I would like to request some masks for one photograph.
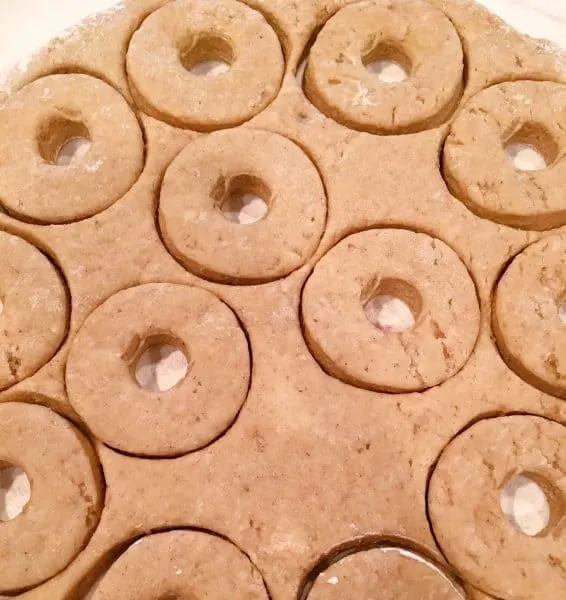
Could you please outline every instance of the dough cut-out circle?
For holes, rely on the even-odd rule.
[[[426,235],[398,229],[381,229],[355,234],[344,239],[318,262],[304,289],[302,304],[302,312],[305,334],[311,351],[327,372],[353,385],[380,391],[397,392],[421,390],[437,385],[455,374],[466,362],[472,351],[479,332],[480,312],[474,284],[461,260],[444,242]],[[398,297],[410,307],[415,324],[405,331],[395,332],[381,330],[370,321],[364,308],[374,297],[385,294]]]
[[[0,389],[5,389],[33,374],[53,357],[65,337],[70,310],[66,287],[59,272],[46,256],[29,243],[21,238],[0,230],[0,291],[2,306],[0,317]]]
[[[261,575],[246,555],[228,541],[207,532],[177,530],[147,536],[132,544],[113,565],[97,586],[91,600],[113,600],[118,597],[124,600],[186,599],[203,598],[210,600],[223,600],[230,598],[237,600],[269,600]]]
[[[37,53],[0,94],[0,471],[21,472],[30,482],[30,500],[0,523],[0,594],[22,594],[22,600],[114,599],[165,600],[213,599],[280,600],[428,594],[425,600],[485,600],[484,591],[503,600],[559,600],[564,588],[564,464],[566,295],[562,196],[566,61],[543,44],[518,35],[478,5],[462,0],[129,0]],[[547,498],[547,522],[529,539],[504,510],[503,491],[526,480]],[[422,551],[437,569],[375,546],[386,540]],[[332,549],[344,549],[345,539],[356,548],[312,581]],[[477,421],[489,414],[539,415]],[[538,159],[531,167],[522,153],[526,149]]]
[[[101,477],[95,454],[86,437],[71,423],[48,408],[19,402],[0,403],[0,464],[19,465],[24,469],[31,483],[31,497],[23,512],[14,519],[0,523],[0,592],[13,592],[36,585],[58,573],[83,549],[97,524],[102,506]]]
[[[373,133],[389,134],[419,131],[437,126],[448,118],[458,102],[463,91],[463,52],[458,34],[449,19],[439,10],[424,0],[393,2],[389,0],[374,0],[352,4],[342,9],[324,25],[310,52],[305,75],[305,89],[310,100],[326,114],[346,126]],[[376,61],[387,59],[396,61],[409,75],[403,82],[390,84],[381,81],[367,67]]]
[[[96,78],[80,74],[60,74],[38,79],[12,95],[0,109],[0,201],[7,211],[20,219],[43,224],[72,222],[92,216],[108,208],[131,188],[142,171],[144,160],[144,152],[142,132],[135,114],[124,98],[111,86]],[[58,155],[66,143],[77,138],[87,139],[90,143],[89,149],[69,165],[57,164]]]
[[[566,426],[537,416],[509,416],[480,421],[458,436],[445,448],[432,474],[428,496],[428,508],[434,533],[443,553],[468,582],[492,596],[509,600],[544,600],[561,597],[564,592],[564,565],[566,561],[566,536],[564,508],[566,493]],[[526,474],[544,490],[550,506],[550,521],[548,527],[537,536],[529,537],[520,532],[507,520],[500,506],[501,490],[507,481],[517,474]]]
[[[494,304],[494,329],[500,350],[510,366],[529,383],[551,394],[566,399],[566,325],[563,319],[563,304],[566,299],[566,271],[565,267],[566,245],[566,235],[549,236],[530,246],[517,256],[504,273],[497,286]]]
[[[223,433],[235,419],[246,397],[250,375],[250,356],[246,338],[233,312],[210,292],[193,287],[171,284],[148,284],[125,290],[111,297],[91,314],[73,341],[66,368],[66,384],[71,403],[93,433],[107,444],[128,453],[150,456],[166,456],[179,455],[202,447]],[[172,389],[162,392],[140,387],[135,374],[137,360],[151,345],[164,342],[183,351],[189,364],[186,376]]]
[[[171,252],[186,268],[205,278],[228,283],[258,283],[283,277],[304,264],[315,252],[323,232],[326,214],[326,201],[324,188],[316,168],[304,152],[293,142],[276,134],[265,131],[241,128],[233,131],[218,132],[191,142],[173,162],[165,174],[160,196],[159,221],[164,241]],[[250,225],[241,225],[228,220],[222,211],[222,205],[236,194],[255,193],[267,204],[267,213],[264,218]]]
[[[403,598],[425,600],[463,600],[462,595],[452,581],[420,556],[402,549],[390,547],[377,547],[356,552],[340,558],[318,575],[307,596],[307,600],[354,600],[374,598],[381,600],[398,600]]]
[[[138,104],[150,114],[177,126],[206,131],[236,126],[248,120],[267,106],[275,97],[280,88],[284,67],[283,53],[277,35],[260,13],[236,0],[181,0],[167,4],[149,16],[132,38],[127,55],[127,70],[132,90]],[[229,67],[227,71],[206,76],[193,72],[192,68],[205,61],[216,61],[224,63]]]

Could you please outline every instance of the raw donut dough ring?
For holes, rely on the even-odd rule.
[[[0,524],[0,592],[13,592],[37,585],[58,573],[74,559],[87,543],[98,522],[102,504],[102,484],[97,458],[86,437],[68,421],[50,409],[37,405],[11,402],[0,404],[0,463],[22,467],[31,483],[31,498],[21,514],[11,520]]]
[[[138,105],[147,113],[175,126],[207,131],[239,125],[262,111],[276,96],[280,88],[284,71],[284,60],[280,42],[275,32],[259,12],[236,0],[180,0],[166,4],[149,16],[132,38],[127,55],[127,71],[132,91]],[[220,60],[231,65],[229,71],[218,75],[203,76],[192,73],[189,69],[202,61]]]
[[[313,355],[328,373],[352,385],[373,390],[391,392],[419,391],[439,384],[457,373],[469,358],[479,333],[480,312],[474,284],[461,260],[445,243],[427,235],[399,229],[368,230],[349,236],[334,247],[319,262],[305,285],[302,302],[302,314],[306,339]],[[385,332],[374,326],[365,315],[364,308],[369,301],[381,294],[396,296],[407,303],[415,317],[415,326],[399,333]]]
[[[530,246],[515,258],[500,280],[496,290],[494,306],[494,330],[500,351],[509,366],[521,377],[532,385],[550,394],[566,399],[566,325],[560,318],[560,306],[566,299],[566,234],[546,238]]]
[[[310,51],[305,78],[305,91],[308,97],[323,113],[349,128],[379,134],[396,134],[416,132],[435,127],[446,121],[459,102],[463,89],[463,52],[458,34],[450,21],[440,10],[421,0],[394,2],[390,0],[374,0],[351,4],[342,9],[326,23]],[[392,59],[404,66],[408,74],[407,80],[394,84],[382,83],[366,68],[367,64],[384,59]]]
[[[177,530],[147,536],[130,546],[112,566],[95,589],[91,600],[123,600],[188,599],[225,600],[229,598],[236,600],[269,600],[261,574],[244,554],[230,542],[209,533],[199,531]]]
[[[78,74],[49,75],[31,83],[9,97],[0,111],[0,200],[9,213],[22,220],[42,224],[73,222],[92,216],[108,208],[131,188],[142,171],[144,163],[144,142],[137,118],[123,97],[109,85],[93,77]],[[87,153],[67,166],[55,164],[59,151],[66,141],[82,136],[90,140],[91,145]]]
[[[566,533],[564,508],[566,504],[566,428],[559,424],[536,416],[509,416],[480,421],[452,440],[444,450],[432,474],[428,495],[428,509],[435,536],[446,558],[470,584],[494,597],[510,600],[545,600],[564,597],[564,566],[566,562]],[[545,490],[551,509],[551,519],[548,528],[537,536],[531,537],[521,534],[507,519],[500,508],[500,491],[509,479],[522,473],[527,475]]]
[[[66,381],[70,402],[94,434],[109,446],[131,454],[147,456],[175,456],[201,448],[221,435],[234,421],[247,395],[250,372],[250,359],[247,341],[234,313],[211,293],[195,287],[164,283],[142,285],[119,292],[106,301],[88,317],[71,345],[66,372]],[[185,378],[173,388],[164,392],[155,392],[139,387],[133,374],[137,360],[151,344],[164,342],[179,347],[185,354],[190,366]]]
[[[308,595],[307,600],[358,600],[362,598],[374,598],[380,600],[398,600],[403,598],[425,600],[463,600],[454,585],[445,577],[426,564],[392,549],[373,548],[348,555],[334,563],[317,577]]]
[[[450,191],[477,215],[513,227],[542,231],[552,229],[566,224],[566,209],[564,204],[563,183],[566,177],[566,85],[548,82],[520,81],[497,85],[482,91],[467,104],[452,125],[443,153],[444,176]],[[546,169],[535,171],[522,171],[516,168],[505,151],[507,143],[527,143],[535,146],[545,158],[548,165]]]
[[[0,389],[5,389],[32,375],[48,362],[58,350],[66,335],[70,309],[67,289],[57,269],[39,250],[19,237],[0,231],[0,293],[2,305],[0,316]]]
[[[324,187],[316,168],[304,152],[293,142],[275,133],[247,128],[215,133],[195,140],[175,159],[167,171],[162,186],[159,210],[159,222],[164,242],[172,254],[189,270],[202,277],[225,283],[250,284],[271,281],[287,275],[304,264],[314,254],[324,230],[326,214],[326,199]],[[222,214],[221,205],[233,191],[260,193],[269,207],[267,217],[255,223],[244,226],[230,221]]]

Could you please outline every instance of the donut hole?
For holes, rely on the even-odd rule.
[[[564,515],[564,501],[556,487],[539,474],[529,473],[521,473],[510,478],[501,489],[500,500],[501,510],[511,525],[519,532],[529,537],[544,536],[552,526],[560,521]]]
[[[228,181],[223,177],[218,181],[212,195],[216,205],[228,221],[242,225],[247,225],[255,223],[265,218],[268,214],[272,196],[270,188],[261,179],[252,175],[245,174],[232,177]]]
[[[184,379],[188,373],[189,369],[188,355],[181,341],[171,335],[160,334],[150,336],[140,345],[137,339],[133,344],[139,347],[132,365],[133,376],[139,387],[147,391],[159,393],[168,391],[179,385]]]
[[[528,123],[523,126],[507,140],[504,147],[507,154],[510,160],[516,169],[522,171],[536,171],[543,170],[551,165],[557,160],[559,153],[559,146],[553,137],[547,129],[541,125],[536,123]]]
[[[412,62],[405,52],[399,46],[388,43],[380,43],[362,55],[362,62],[368,71],[373,74],[380,83],[387,84],[397,84],[403,82],[410,76],[412,69]]]
[[[422,298],[417,289],[411,284],[403,280],[386,278],[381,280],[376,286],[372,281],[361,298],[366,317],[371,324],[385,333],[400,333],[413,327],[418,319],[422,310]]]
[[[45,162],[58,166],[68,166],[79,161],[88,151],[91,146],[91,140],[89,130],[82,122],[55,115],[43,122],[39,129],[38,136],[38,152]]]
[[[566,324],[566,300],[562,300],[558,306],[558,315],[562,323]]]
[[[225,39],[218,36],[208,35],[199,37],[196,41],[192,40],[180,50],[180,61],[184,68],[191,73],[198,76],[216,76],[221,75],[229,71],[234,60],[233,50],[231,46]]]
[[[21,514],[31,498],[31,487],[29,479],[24,470],[17,466],[4,462],[0,462],[0,521],[9,521],[14,519]]]

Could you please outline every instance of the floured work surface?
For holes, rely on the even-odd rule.
[[[216,0],[138,0],[88,22],[35,56],[25,72],[16,72],[0,108],[1,281],[0,462],[3,483],[28,477],[32,496],[21,512],[4,509],[0,526],[0,593],[32,599],[183,598],[378,598],[543,600],[566,598],[566,286],[563,178],[566,141],[566,63],[547,44],[521,37],[477,5],[457,0],[366,1]],[[526,528],[508,493],[523,494],[527,483],[544,501],[539,526]],[[539,162],[521,162],[526,151]]]

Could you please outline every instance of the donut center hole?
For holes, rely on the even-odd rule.
[[[422,300],[419,292],[412,284],[398,279],[383,279],[376,285],[372,282],[365,291],[362,298],[362,302],[366,317],[371,324],[385,333],[400,333],[413,327],[422,310]]]
[[[533,537],[545,534],[551,525],[561,520],[564,514],[564,502],[558,490],[549,482],[536,474],[524,473],[512,477],[503,487],[500,496],[500,504],[502,512],[513,527],[522,534]]]
[[[193,40],[187,45],[180,50],[180,61],[184,68],[191,73],[198,76],[216,76],[221,75],[229,71],[234,60],[233,50],[229,43],[224,39],[218,36],[207,35],[200,37],[195,41]]]
[[[0,521],[9,521],[15,518],[22,513],[29,501],[31,496],[31,487],[29,479],[24,470],[14,465],[0,461]]]
[[[510,160],[516,169],[522,171],[536,171],[543,170],[554,163],[558,157],[559,151],[558,145],[546,128],[541,125],[534,123],[529,123],[524,125],[514,134],[509,138],[505,144],[505,150]]]
[[[566,300],[562,300],[558,307],[558,315],[561,321],[566,325]],[[1,310],[0,313],[1,315]]]
[[[147,338],[137,351],[137,357],[132,364],[134,378],[140,388],[152,392],[166,392],[178,385],[187,376],[189,369],[189,361],[182,343],[174,337],[167,335],[155,335]]]
[[[362,61],[367,70],[374,75],[379,82],[385,84],[397,84],[403,82],[409,77],[412,70],[412,65],[411,61],[404,51],[400,47],[387,43],[381,43],[376,46],[368,50],[362,57]]]
[[[91,147],[91,142],[89,130],[82,122],[59,116],[55,116],[45,121],[40,127],[37,138],[39,155],[47,162],[57,166],[69,166],[83,158]]]
[[[252,175],[238,175],[227,180],[222,177],[217,183],[212,195],[216,205],[228,221],[242,225],[247,225],[255,223],[265,218],[269,211],[272,194],[268,186],[260,179]]]

